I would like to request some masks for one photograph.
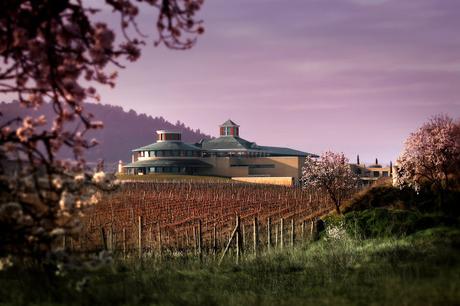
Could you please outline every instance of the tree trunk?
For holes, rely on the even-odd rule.
[[[340,215],[342,214],[340,208],[340,202],[336,201],[334,203],[335,205],[336,213]]]

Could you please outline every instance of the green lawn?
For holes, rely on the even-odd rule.
[[[335,236],[291,249],[262,254],[258,259],[247,253],[240,265],[236,265],[231,256],[219,267],[212,256],[205,257],[201,263],[197,258],[165,258],[160,262],[148,258],[141,264],[136,260],[125,262],[118,261],[98,271],[73,273],[51,280],[35,270],[11,269],[0,273],[0,304],[7,305],[231,305],[460,305],[460,228],[443,226],[421,230],[406,236],[363,239],[352,238],[345,231],[339,231]],[[88,278],[87,286],[80,290],[74,289],[85,274]]]

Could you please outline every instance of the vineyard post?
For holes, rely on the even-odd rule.
[[[194,252],[196,256],[197,254],[198,244],[197,229],[195,224],[193,227],[194,244]]]
[[[115,244],[116,240],[115,237],[115,233],[113,225],[113,222],[111,225],[111,231],[110,229],[111,237],[111,251],[114,252],[115,250]]]
[[[158,240],[158,255],[161,260],[162,257],[162,242],[161,229],[161,225],[159,220],[157,223]]]
[[[243,222],[240,226],[241,230],[240,240],[241,248],[241,253],[243,253],[245,242],[245,226]]]
[[[189,245],[190,247],[189,243],[190,245],[189,236],[189,230],[187,227],[185,232],[186,238],[185,236],[186,242],[185,240],[187,252],[189,251]]]
[[[201,218],[198,222],[198,253],[201,261],[202,257],[202,246],[203,242],[202,237],[202,223]]]
[[[150,238],[148,238],[150,249],[154,250],[153,249],[153,227],[154,226],[150,225],[148,231],[148,237]]]
[[[64,234],[62,237],[62,246],[65,251],[67,248],[67,235]]]
[[[301,241],[303,242],[305,239],[305,220],[302,220],[301,229]]]
[[[315,223],[313,219],[311,220],[310,231],[310,240],[314,240],[315,232]]]
[[[238,265],[240,261],[240,257],[242,252],[242,241],[241,224],[241,220],[239,215],[237,215],[236,220],[236,264]]]
[[[113,251],[112,242],[112,232],[113,228],[111,227],[108,228],[107,237],[108,235],[107,240],[107,246],[109,251]]]
[[[293,217],[291,220],[291,247],[294,247],[295,237],[295,222]]]
[[[278,247],[279,240],[278,236],[279,232],[279,224],[276,224],[275,227],[275,249],[279,248]]]
[[[283,249],[284,247],[284,218],[281,218],[280,223],[280,248]]]
[[[107,251],[107,244],[105,231],[103,227],[100,228],[100,233],[101,239],[103,250]]]
[[[214,222],[213,229],[213,255],[216,256],[217,252],[217,230],[216,225]]]
[[[270,251],[271,245],[271,219],[269,216],[267,219],[267,251]]]
[[[142,216],[138,216],[138,248],[139,258],[142,259],[142,225]]]
[[[258,239],[259,241],[258,234],[258,221],[257,216],[254,217],[253,226],[253,231],[254,249],[254,254],[257,258],[258,252]]]
[[[123,239],[123,257],[126,258],[127,252],[127,248],[126,233],[126,228],[123,228],[123,233],[122,231]]]

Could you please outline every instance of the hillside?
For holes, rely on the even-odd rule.
[[[182,139],[186,142],[196,142],[203,138],[210,139],[209,135],[201,133],[199,129],[195,130],[186,126],[180,122],[173,124],[162,117],[153,117],[149,115],[136,113],[134,110],[125,111],[122,107],[110,105],[96,104],[86,104],[86,110],[91,113],[99,120],[104,121],[104,129],[92,132],[89,136],[95,138],[99,141],[99,145],[87,152],[86,157],[88,161],[96,161],[101,158],[108,164],[114,163],[120,160],[127,162],[131,160],[131,150],[138,147],[152,143],[156,141],[155,131],[161,129],[173,130],[182,132]],[[37,111],[21,108],[18,103],[8,103],[2,102],[0,105],[0,111],[3,115],[0,119],[0,124],[11,118],[33,114],[35,116],[43,113],[47,118],[54,118],[50,105],[45,105]]]

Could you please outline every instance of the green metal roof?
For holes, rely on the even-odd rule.
[[[239,137],[229,136],[222,136],[212,140],[206,140],[201,143],[202,150],[215,151],[213,150],[223,151],[227,150],[236,151],[257,152],[264,153],[276,156],[307,156],[318,157],[317,155],[293,149],[281,147],[261,146],[258,145],[254,142],[250,142],[244,139]]]
[[[154,159],[152,160],[143,160],[128,164],[123,167],[129,168],[150,167],[184,167],[205,168],[209,168],[213,166],[198,159]]]
[[[166,141],[162,142],[158,142],[142,147],[132,150],[133,152],[142,151],[147,151],[151,150],[155,151],[170,150],[197,151],[201,150],[197,147],[193,145],[182,142],[176,141]]]
[[[233,136],[222,136],[216,139],[208,140],[204,140],[201,145],[203,150],[238,150],[245,151],[257,149],[258,146],[253,142],[248,141],[239,137]]]
[[[318,155],[293,149],[281,147],[260,146],[259,145],[260,150],[265,153],[267,153],[271,155],[282,156],[304,156],[319,157]]]

